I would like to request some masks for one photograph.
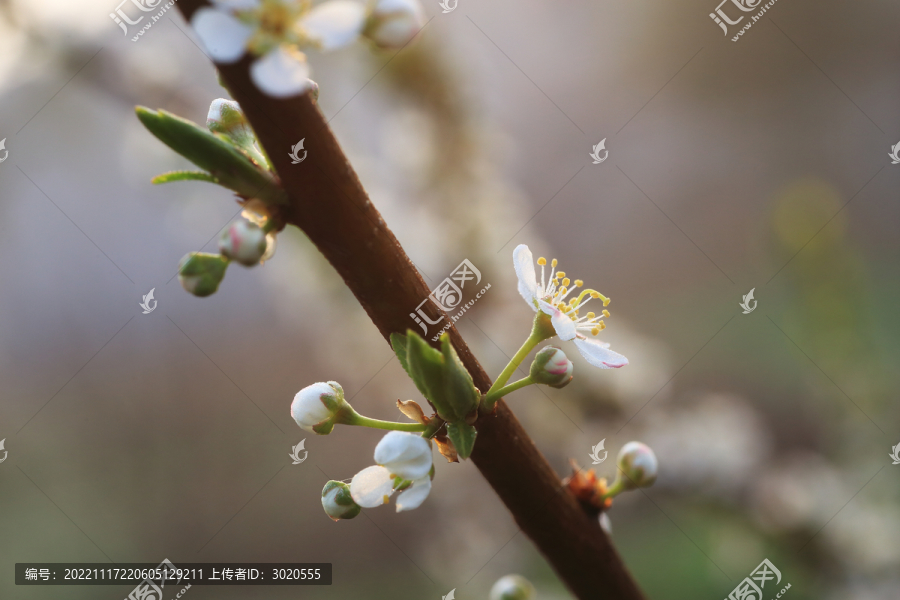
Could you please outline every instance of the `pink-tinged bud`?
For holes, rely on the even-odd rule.
[[[651,486],[656,480],[658,468],[658,461],[652,449],[648,446],[640,442],[633,441],[624,445],[618,454],[617,461],[618,468],[622,471],[621,476],[621,489],[628,490]]]
[[[425,20],[424,13],[418,0],[376,0],[363,35],[372,41],[376,46],[387,49],[396,49],[405,46],[419,31],[424,26]]]
[[[224,231],[219,240],[219,249],[222,255],[245,266],[253,266],[259,263],[266,253],[267,245],[266,233],[258,226],[244,219],[240,219],[235,221]]]
[[[555,346],[546,346],[537,353],[535,359],[530,368],[530,377],[535,383],[544,384],[556,388],[563,388],[572,380],[574,367],[563,351]]]
[[[322,435],[330,433],[334,426],[336,417],[342,408],[347,406],[341,386],[335,381],[315,383],[300,390],[295,396],[291,406],[291,415],[300,427],[310,432]]]

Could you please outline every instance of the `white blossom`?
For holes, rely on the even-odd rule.
[[[603,317],[609,317],[609,312],[604,308],[599,315],[589,311],[584,317],[580,315],[581,310],[591,299],[599,299],[605,308],[611,301],[595,290],[585,289],[567,302],[566,298],[573,292],[583,286],[582,280],[571,281],[564,272],[556,270],[557,260],[552,260],[549,278],[545,277],[546,258],[540,257],[537,262],[541,267],[541,279],[537,279],[532,253],[525,244],[516,247],[513,254],[515,271],[518,279],[518,291],[535,312],[540,311],[549,316],[554,329],[560,339],[566,341],[573,340],[580,353],[590,364],[599,368],[619,368],[628,364],[627,358],[609,349],[609,344],[588,338],[587,335],[595,336],[606,327]]]
[[[351,481],[350,492],[353,499],[357,504],[365,508],[373,508],[387,503],[394,492],[399,488],[401,492],[397,498],[396,506],[397,512],[418,508],[429,495],[431,488],[432,453],[430,443],[421,436],[406,432],[390,431],[376,446],[374,457],[377,464],[366,468],[355,475]]]

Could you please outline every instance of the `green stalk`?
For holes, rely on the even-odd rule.
[[[528,376],[521,379],[502,388],[489,393],[485,396],[484,401],[493,404],[495,400],[524,387],[536,383]]]

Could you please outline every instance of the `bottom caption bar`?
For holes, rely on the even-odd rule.
[[[107,563],[15,563],[15,584],[24,586],[45,585],[129,585],[144,586],[143,592],[156,592],[155,598],[164,598],[161,590],[167,586],[172,587],[187,585],[332,585],[332,563],[183,563],[177,566],[167,559],[159,563],[126,563],[114,565]]]

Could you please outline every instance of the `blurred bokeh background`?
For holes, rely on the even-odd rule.
[[[900,139],[900,6],[893,3],[781,0],[735,44],[708,18],[716,2],[462,0],[452,14],[427,1],[428,23],[416,42],[399,53],[374,53],[364,45],[310,58],[322,108],[374,202],[430,284],[437,284],[467,257],[492,287],[457,325],[488,371],[496,375],[528,334],[532,313],[516,293],[510,253],[521,242],[613,299],[605,340],[632,362],[620,371],[593,370],[571,349],[577,377],[565,390],[527,389],[509,399],[514,411],[562,477],[572,458],[587,467],[591,447],[603,439],[612,459],[596,467],[600,475],[613,476],[615,452],[632,438],[651,444],[661,461],[657,486],[617,498],[610,514],[615,544],[650,598],[723,598],[766,557],[779,568],[791,599],[896,600],[900,592],[900,470],[887,455],[899,440],[900,169],[886,155]],[[134,44],[109,17],[115,0],[0,1],[0,132],[10,156],[0,166],[0,378],[0,435],[10,456],[0,467],[0,598],[113,600],[126,596],[130,587],[15,587],[14,562],[305,561],[334,563],[332,587],[192,587],[190,599],[387,598],[485,598],[493,581],[509,572],[527,575],[545,600],[570,597],[471,464],[448,465],[438,456],[434,491],[420,510],[398,515],[388,506],[335,525],[321,511],[320,490],[328,479],[346,479],[370,463],[379,432],[341,428],[322,438],[298,429],[287,412],[293,395],[308,383],[335,378],[364,415],[396,419],[396,399],[420,399],[386,344],[327,263],[298,230],[284,230],[274,259],[258,269],[231,268],[217,295],[202,300],[186,294],[173,276],[187,251],[209,250],[239,208],[226,190],[198,182],[151,186],[152,175],[189,166],[142,128],[132,112],[137,103],[203,122],[211,99],[228,95],[184,22],[173,9]],[[291,466],[289,449],[305,438],[309,459]],[[605,137],[609,160],[595,166],[587,154]],[[159,309],[145,316],[137,304],[154,287]],[[759,308],[745,316],[737,304],[752,288]]]

